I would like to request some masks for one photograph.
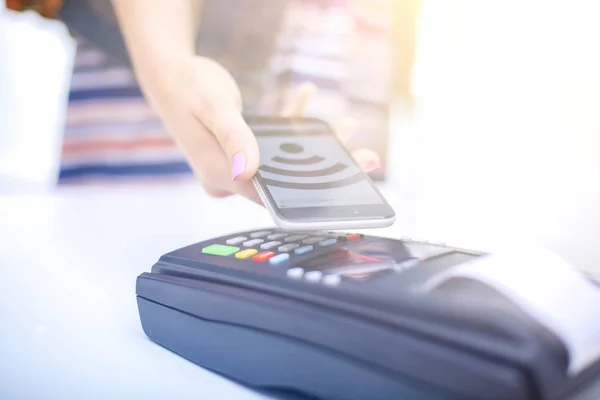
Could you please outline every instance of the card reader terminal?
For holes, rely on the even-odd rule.
[[[137,281],[137,301],[143,330],[151,340],[201,366],[257,388],[289,390],[324,399],[598,399],[600,364],[596,359],[575,375],[568,373],[569,352],[567,348],[555,334],[500,292],[473,280],[457,278],[431,288],[426,284],[440,274],[488,256],[483,253],[415,240],[385,238],[352,233],[328,232],[288,232],[278,229],[262,229],[257,231],[241,232],[197,243],[163,255],[148,273],[141,274]]]

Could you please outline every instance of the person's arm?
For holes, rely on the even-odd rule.
[[[121,29],[137,72],[141,74],[151,73],[172,59],[179,59],[183,57],[191,57],[195,55],[195,34],[197,26],[197,16],[200,11],[201,0],[112,0],[114,10],[120,24]]]
[[[169,131],[184,151],[190,164],[208,191],[215,195],[225,195],[229,193],[241,193],[256,199],[256,194],[249,180],[257,171],[259,158],[257,141],[244,121],[241,112],[242,103],[239,89],[230,74],[222,67],[212,60],[196,55],[195,38],[201,4],[196,0],[112,0],[116,15],[126,42],[137,78],[147,99],[161,117]]]

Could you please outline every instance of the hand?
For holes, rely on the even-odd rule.
[[[154,84],[147,94],[169,131],[184,153],[192,169],[208,194],[214,197],[224,197],[234,194],[240,194],[260,204],[261,200],[252,184],[251,179],[257,171],[259,162],[259,151],[257,141],[242,117],[242,101],[239,89],[230,74],[218,64],[211,60],[201,57],[170,63],[171,67],[162,73],[162,78]],[[308,102],[315,92],[314,84],[303,84],[297,88],[289,104],[280,113],[284,116],[302,116]],[[354,152],[353,156],[364,169],[371,170],[379,167],[379,159],[373,151],[361,149]],[[355,122],[346,119],[334,127],[336,134],[345,143],[355,127]]]
[[[259,151],[256,139],[242,117],[242,101],[239,89],[231,75],[217,63],[204,57],[187,57],[181,60],[173,60],[161,66],[161,70],[154,75],[152,80],[146,79],[146,96],[160,116],[166,128],[182,150],[190,166],[208,194],[214,197],[223,197],[232,194],[240,194],[255,201],[260,201],[250,180],[257,171],[259,160]]]

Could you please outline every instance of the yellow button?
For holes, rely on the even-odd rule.
[[[255,249],[245,249],[235,254],[235,257],[239,259],[245,259],[250,257],[258,253],[259,252]]]

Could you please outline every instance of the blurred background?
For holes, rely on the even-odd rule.
[[[376,60],[389,60],[389,68],[381,69],[368,53],[354,58],[363,61],[361,73],[372,77],[386,72],[386,80],[372,85],[385,85],[391,106],[371,119],[374,128],[367,138],[357,139],[363,144],[372,144],[384,160],[383,168],[374,175],[396,207],[406,209],[415,224],[442,238],[469,231],[471,240],[538,243],[551,246],[579,266],[592,270],[600,266],[600,40],[600,1],[399,0],[361,3],[368,32],[385,29],[390,51]],[[0,1],[0,190],[52,191],[64,184],[91,184],[100,174],[84,174],[91,156],[97,168],[109,168],[115,157],[81,151],[86,145],[74,128],[69,134],[69,118],[86,118],[84,114],[68,117],[69,92],[76,83],[81,89],[96,82],[73,74],[98,61],[93,50],[76,62],[76,48],[86,46],[59,21],[41,17],[35,12],[12,12]],[[132,77],[114,67],[111,71],[116,82],[127,82]],[[170,150],[158,153],[171,162],[179,157]],[[145,153],[127,153],[128,162],[143,159]],[[185,167],[177,175],[177,182],[185,181]],[[377,13],[369,8],[376,3],[383,7]],[[111,185],[131,181],[111,180]],[[204,49],[209,52],[211,43],[204,43]]]

